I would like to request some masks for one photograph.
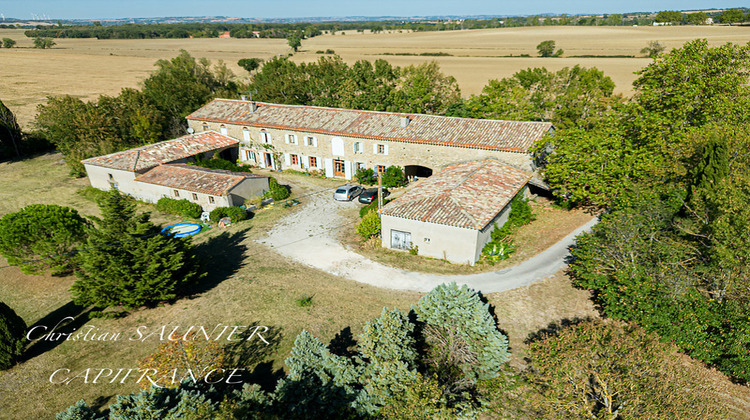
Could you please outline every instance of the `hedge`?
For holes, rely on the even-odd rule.
[[[177,200],[166,197],[159,199],[156,205],[157,210],[168,213],[196,219],[200,218],[202,212],[202,208],[199,204],[189,201],[186,199]]]
[[[217,222],[224,217],[230,217],[230,220],[234,223],[247,219],[248,215],[245,209],[235,206],[230,207],[218,207],[211,211],[209,216],[211,221]]]

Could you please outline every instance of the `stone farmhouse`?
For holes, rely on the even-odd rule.
[[[530,149],[537,140],[553,130],[552,123],[471,119],[418,114],[366,111],[308,106],[283,105],[243,100],[215,99],[187,117],[189,127],[196,132],[214,131],[239,140],[239,160],[244,163],[276,169],[293,169],[305,171],[319,171],[327,176],[351,180],[359,168],[383,169],[393,164],[403,167],[407,176],[424,178],[451,164],[493,158],[509,166],[533,173],[537,168]],[[532,176],[531,183],[544,188],[544,183]]]
[[[490,234],[495,226],[501,226],[507,221],[511,201],[517,194],[525,192],[526,185],[532,176],[530,172],[511,167],[493,159],[488,159],[449,166],[426,180],[385,206],[381,213],[381,231],[382,247],[406,250],[416,247],[419,254],[462,264],[473,264],[479,259],[482,249],[491,238]]]
[[[248,173],[239,173],[217,170],[212,170],[185,164],[193,161],[198,154],[207,159],[215,155],[235,161],[238,141],[224,135],[211,131],[188,135],[175,139],[88,159],[82,161],[85,167],[92,187],[102,190],[108,190],[114,187],[123,193],[144,201],[154,203],[163,197],[188,200],[200,204],[204,211],[209,211],[217,207],[242,205],[247,198],[260,195],[269,188],[269,178]]]

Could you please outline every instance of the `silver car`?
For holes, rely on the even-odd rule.
[[[364,188],[358,185],[352,185],[349,184],[338,187],[333,195],[334,199],[341,201],[350,201],[360,195],[364,189]]]

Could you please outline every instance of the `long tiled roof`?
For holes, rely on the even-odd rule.
[[[135,181],[159,185],[166,187],[219,196],[223,195],[243,180],[249,178],[262,178],[261,176],[248,173],[241,173],[218,170],[207,169],[190,165],[176,164],[167,164],[157,166],[145,173],[135,178]]]
[[[266,128],[275,128],[326,134],[397,141],[527,153],[532,145],[553,127],[551,123],[473,119],[430,115],[367,111],[294,105],[284,105],[256,102],[256,109],[252,112],[252,102],[235,100],[215,99],[186,118],[192,120],[233,124]],[[401,126],[401,117],[407,117],[411,120],[405,128]]]
[[[430,177],[383,208],[382,214],[409,219],[463,228],[480,230],[487,226],[529,180],[533,174],[503,164],[493,159],[488,159],[449,166],[438,173]]]
[[[213,150],[238,144],[238,140],[212,131],[208,131],[188,135],[171,140],[164,141],[140,147],[97,157],[90,158],[82,161],[82,163],[135,172],[139,172],[159,165]]]

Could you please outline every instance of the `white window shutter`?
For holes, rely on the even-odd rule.
[[[345,179],[350,180],[352,179],[352,163],[348,161],[345,161],[344,163],[344,167]]]
[[[325,176],[331,178],[334,176],[333,159],[328,159],[328,158],[324,160],[325,168]]]
[[[377,144],[373,144],[373,154],[377,154],[378,150],[378,146]]]
[[[318,146],[317,138],[315,137],[312,138],[313,142],[313,146],[316,147]]]
[[[291,166],[291,162],[290,155],[289,153],[284,153],[284,162],[286,167],[287,167]]]
[[[284,136],[285,140],[285,143],[288,144],[289,144],[290,141],[289,140],[290,135],[286,135]]]
[[[243,140],[248,143],[251,141],[250,134],[249,130],[243,130]]]
[[[388,155],[388,145],[386,145],[388,144],[384,145],[384,154],[387,155]]]
[[[220,129],[220,133],[223,135],[227,135],[228,131],[226,126],[221,126]]]

